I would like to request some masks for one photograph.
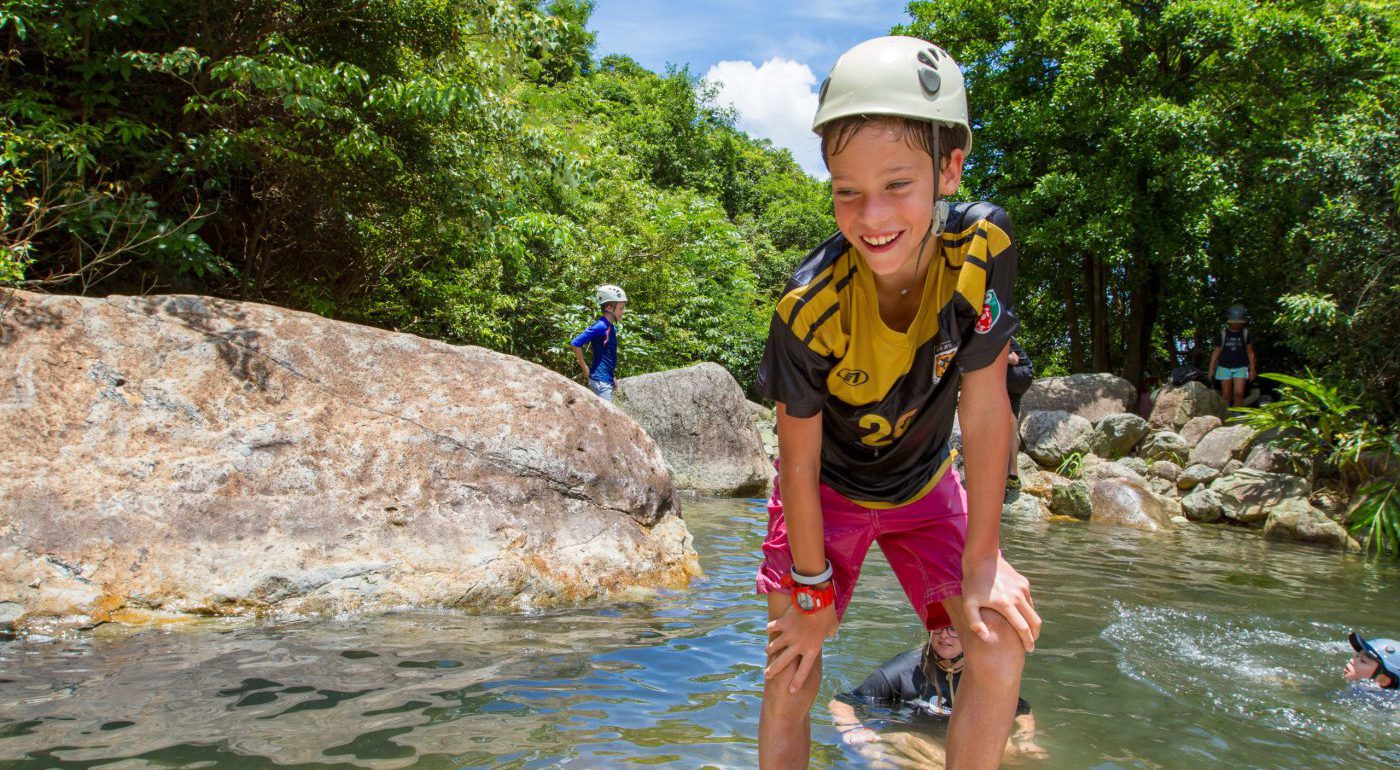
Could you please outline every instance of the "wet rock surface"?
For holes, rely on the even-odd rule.
[[[11,608],[9,625],[85,625],[176,616],[361,611],[413,605],[512,610],[634,597],[660,587],[682,587],[700,571],[661,452],[633,420],[564,377],[519,359],[475,347],[459,347],[262,305],[191,296],[80,298],[14,292],[0,324],[0,353],[8,363],[0,384],[0,446],[6,473],[0,476],[0,604]]]

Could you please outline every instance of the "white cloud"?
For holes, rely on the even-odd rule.
[[[809,128],[817,106],[817,77],[805,63],[781,58],[773,58],[758,66],[749,61],[721,61],[711,67],[704,78],[718,89],[716,100],[720,106],[731,105],[737,114],[739,128],[754,136],[771,140],[776,145],[789,149],[802,167],[809,173],[819,178],[825,178],[827,174],[821,160],[817,139]]]

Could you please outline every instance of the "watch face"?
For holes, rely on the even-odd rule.
[[[812,611],[815,607],[815,601],[809,592],[798,592],[796,595],[796,600],[800,609],[804,611]]]

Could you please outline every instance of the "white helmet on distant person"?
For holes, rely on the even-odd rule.
[[[615,285],[607,284],[596,287],[596,297],[598,306],[616,302],[626,302],[628,299],[626,294],[622,288]]]
[[[963,127],[963,152],[971,151],[971,138],[964,78],[955,60],[943,49],[922,39],[904,36],[886,36],[865,41],[852,48],[840,57],[821,86],[818,108],[811,127],[817,132],[827,122],[851,116],[889,116]]]

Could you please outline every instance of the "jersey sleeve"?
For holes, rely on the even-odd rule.
[[[828,393],[826,379],[833,365],[831,361],[814,350],[797,337],[796,332],[775,313],[772,319],[763,357],[760,363],[756,384],[758,392],[765,397],[784,404],[789,415],[796,417],[810,417],[819,413],[825,405]]]
[[[1001,207],[988,205],[976,235],[984,241],[975,245],[962,269],[959,291],[963,293],[963,281],[972,278],[969,268],[982,268],[981,314],[973,326],[972,333],[965,338],[958,354],[958,364],[964,372],[979,370],[995,362],[999,354],[1019,328],[1014,291],[1018,254],[1008,214]],[[974,278],[967,288],[978,286]]]
[[[599,320],[572,339],[570,344],[574,347],[584,347],[595,340],[602,338],[606,334],[607,328],[607,322],[600,318]]]

